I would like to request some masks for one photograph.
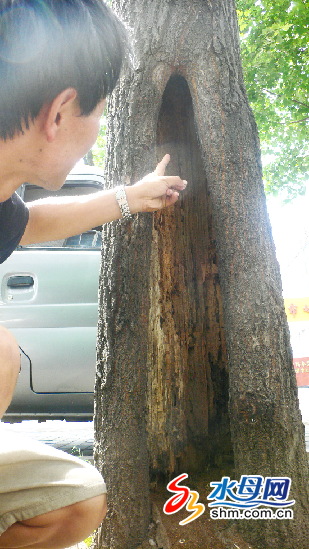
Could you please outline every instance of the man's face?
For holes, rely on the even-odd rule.
[[[100,127],[100,121],[106,105],[106,99],[100,102],[92,113],[87,116],[81,116],[78,104],[76,101],[76,109],[63,125],[56,138],[53,142],[47,144],[42,153],[42,156],[38,153],[35,160],[37,168],[36,174],[39,181],[29,181],[50,190],[58,190],[64,183],[68,174],[74,166],[90,149],[97,139]]]

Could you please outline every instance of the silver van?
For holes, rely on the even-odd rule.
[[[20,421],[24,419],[91,419],[93,414],[93,392],[95,373],[97,312],[98,308],[98,283],[101,241],[101,226],[90,231],[62,240],[27,246],[20,246],[0,267],[0,323],[14,334],[21,348],[21,370],[13,400],[3,419],[7,421]],[[26,202],[49,196],[83,195],[102,190],[104,181],[103,172],[99,168],[81,165],[75,168],[68,176],[65,184],[59,191],[51,192],[31,184],[24,184],[18,192]]]

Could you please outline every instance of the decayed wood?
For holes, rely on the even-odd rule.
[[[159,212],[154,216],[150,281],[150,305],[148,331],[148,440],[151,469],[153,473],[172,473],[190,470],[202,470],[204,465],[228,452],[230,436],[227,412],[228,390],[227,357],[223,329],[222,304],[212,218],[212,208],[206,176],[196,135],[191,94],[186,81],[182,76],[176,75],[169,80],[163,95],[157,129],[157,156],[168,150],[172,158],[171,172],[178,173],[189,181],[189,188],[175,208],[165,212]]]
[[[107,479],[110,513],[97,539],[98,547],[133,549],[145,539],[150,518],[149,473],[169,475],[186,467],[187,471],[202,468],[205,462],[231,453],[227,410],[229,385],[229,411],[237,479],[242,473],[292,477],[292,496],[296,501],[293,521],[263,521],[262,527],[255,521],[242,521],[241,526],[255,547],[275,547],[304,549],[307,545],[308,467],[287,327],[282,298],[280,277],[264,197],[257,129],[244,91],[239,54],[238,33],[234,2],[229,0],[115,0],[113,5],[131,28],[136,54],[133,67],[127,69],[109,105],[109,144],[107,178],[109,187],[123,181],[132,183],[151,170],[165,151],[173,155],[169,173],[178,173],[190,182],[183,197],[173,209],[155,214],[141,214],[128,222],[117,222],[104,228],[100,288],[100,317],[98,339],[98,365],[96,387],[96,461]]]

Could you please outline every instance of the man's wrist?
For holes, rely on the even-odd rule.
[[[139,194],[138,189],[136,185],[125,186],[125,188],[126,196],[129,207],[131,214],[132,215],[142,211],[142,202],[139,196]]]
[[[115,196],[120,210],[123,218],[127,218],[131,217],[132,213],[127,198],[126,190],[125,189],[125,185],[121,185],[115,188]]]

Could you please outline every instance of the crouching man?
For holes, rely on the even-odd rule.
[[[0,433],[0,548],[46,548],[54,549],[67,547],[78,541],[85,539],[104,519],[106,512],[106,487],[103,479],[97,470],[85,462],[41,443],[14,435],[1,424]],[[0,326],[0,416],[2,416],[10,402],[20,368],[20,358],[18,345],[11,333]]]
[[[5,261],[19,243],[26,244],[62,239],[91,229],[96,226],[137,212],[152,211],[174,204],[187,183],[176,176],[164,176],[169,157],[165,156],[153,172],[134,185],[63,200],[54,198],[38,201],[25,205],[15,192],[22,183],[27,182],[52,190],[58,190],[64,183],[67,175],[78,160],[85,155],[96,139],[107,96],[112,92],[118,79],[126,50],[126,33],[121,23],[102,0],[1,0],[0,11],[0,262]],[[95,468],[79,459],[37,442],[14,436],[0,423],[0,548],[61,549],[84,539],[100,524],[106,513],[106,488],[103,478]],[[10,403],[20,368],[19,347],[12,334],[2,327],[0,331],[0,411],[2,416]]]

